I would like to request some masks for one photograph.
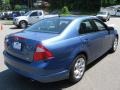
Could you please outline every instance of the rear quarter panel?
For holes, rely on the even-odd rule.
[[[67,29],[62,32],[64,33],[62,33],[58,36],[51,39],[50,39],[43,41],[42,40],[42,44],[46,47],[51,51],[52,51],[53,54],[55,58],[53,62],[49,62],[51,63],[55,63],[55,66],[57,66],[57,68],[61,68],[61,65],[63,69],[64,68],[68,69],[71,64],[78,53],[83,52],[83,51],[87,53],[88,55],[89,53],[89,52],[86,46],[81,43],[80,37],[78,31],[80,25],[80,21],[79,19],[74,21],[68,26],[70,27],[65,28]]]

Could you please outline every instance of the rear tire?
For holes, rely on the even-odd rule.
[[[86,59],[85,55],[81,54],[82,55],[77,56],[74,61],[71,67],[69,79],[70,82],[75,83],[79,82],[82,78],[85,72],[86,66]]]

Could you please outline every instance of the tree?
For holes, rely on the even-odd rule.
[[[101,0],[101,6],[106,7],[107,6],[119,4],[120,2],[119,3],[120,0]]]
[[[95,12],[99,10],[100,8],[101,0],[43,0],[49,2],[51,5],[51,9],[60,9],[64,6],[66,6],[71,10],[75,10],[84,11],[89,12],[87,11],[92,12],[94,11]]]
[[[2,10],[3,2],[3,0],[0,0],[0,10]]]
[[[15,5],[15,9],[13,9],[17,11],[22,9],[22,6],[20,5]]]
[[[4,0],[5,5],[6,4],[10,4],[10,0]]]
[[[2,9],[5,10],[11,10],[10,0],[1,0],[3,1],[2,6],[3,6]]]

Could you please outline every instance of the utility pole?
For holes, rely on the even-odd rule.
[[[33,4],[33,0],[28,0],[28,8],[31,9],[32,9],[32,4],[33,6],[32,2]]]
[[[101,8],[102,6],[103,1],[101,0]]]
[[[30,0],[30,3],[31,9],[32,11],[32,6],[33,0]]]
[[[29,10],[30,8],[29,2],[30,4],[29,0],[28,1],[28,6]]]

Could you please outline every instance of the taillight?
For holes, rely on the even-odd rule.
[[[46,59],[52,59],[53,57],[53,56],[52,52],[51,52],[43,46],[41,45],[37,45],[36,50],[34,54],[34,61],[38,61]]]

